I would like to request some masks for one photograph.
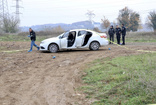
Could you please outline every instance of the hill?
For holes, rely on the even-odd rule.
[[[79,22],[75,22],[71,24],[60,23],[54,24],[50,24],[36,25],[30,27],[32,28],[36,31],[42,31],[47,29],[51,29],[56,27],[61,26],[61,28],[65,30],[65,31],[73,29],[93,29],[95,27],[99,28],[99,30],[103,32],[107,30],[101,28],[101,23],[99,22],[93,22],[93,23],[89,21],[81,21]],[[146,24],[142,24],[142,29],[139,29],[138,32],[149,32],[153,30],[149,28],[148,27]],[[23,33],[24,32],[28,31],[29,27],[27,26],[23,26],[25,27],[20,27],[20,29]],[[113,24],[112,22],[111,24]]]

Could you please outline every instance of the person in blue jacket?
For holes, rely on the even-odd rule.
[[[36,38],[36,34],[30,27],[29,29],[30,35],[27,36],[30,37],[31,41],[31,46],[29,51],[27,52],[32,52],[33,47],[34,45],[37,49],[38,50],[41,48],[39,46],[35,44]]]

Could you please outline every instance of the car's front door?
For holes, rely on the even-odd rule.
[[[60,44],[62,49],[66,49],[67,48],[68,38],[69,32],[68,32],[64,33],[64,34],[60,40]]]
[[[76,39],[76,47],[82,47],[82,45],[84,41],[84,39],[86,35],[86,31],[79,31]]]

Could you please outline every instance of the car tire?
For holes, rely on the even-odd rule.
[[[49,51],[52,53],[57,53],[59,49],[58,46],[59,45],[54,44],[50,44],[49,47]]]
[[[95,41],[91,43],[89,49],[94,51],[99,50],[100,45],[99,42]]]

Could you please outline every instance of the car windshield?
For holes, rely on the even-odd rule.
[[[57,37],[61,37],[65,34],[63,32],[62,34]]]
[[[69,32],[65,32],[63,35],[63,38],[65,38],[69,36]]]

